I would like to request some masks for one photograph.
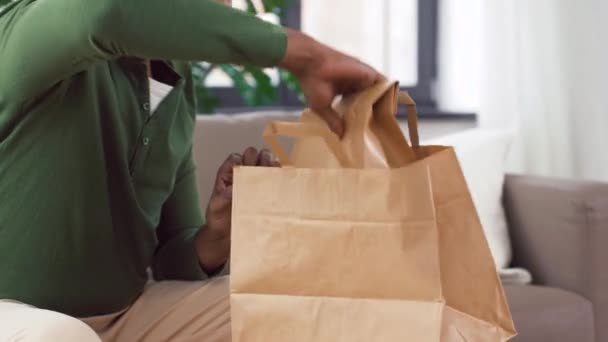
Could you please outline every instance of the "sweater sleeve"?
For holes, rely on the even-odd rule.
[[[152,268],[155,280],[202,280],[209,276],[202,270],[194,243],[194,239],[204,222],[201,212],[196,177],[195,166],[192,160],[191,153],[186,158],[182,167],[183,172],[179,175],[172,193],[164,204],[161,215],[161,220],[157,230],[158,246],[153,261]]]
[[[252,15],[209,0],[19,0],[0,13],[0,94],[16,99],[30,98],[44,91],[57,82],[87,68],[93,63],[125,56],[152,59],[162,59],[242,64],[246,63],[261,66],[273,66],[279,63],[286,51],[287,35],[282,27],[268,23]]]

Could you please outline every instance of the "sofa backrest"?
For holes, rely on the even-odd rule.
[[[507,226],[501,201],[505,162],[511,136],[508,132],[461,128],[459,132],[429,139],[428,136],[435,136],[445,131],[429,122],[421,122],[420,128],[423,144],[441,144],[454,146],[481,220],[498,267],[502,268],[508,266],[511,255],[511,248],[508,236]],[[247,147],[252,146],[259,149],[264,146],[262,134],[267,123],[272,120],[287,121],[297,120],[300,113],[275,111],[229,115],[218,115],[201,116],[197,118],[194,140],[194,156],[197,167],[199,192],[202,210],[206,208],[212,189],[218,167],[232,153],[242,153]]]
[[[218,114],[214,115],[198,115],[195,130],[193,152],[197,168],[199,193],[203,211],[206,206],[211,193],[217,170],[223,161],[232,153],[242,153],[247,147],[252,146],[259,149],[264,146],[262,134],[267,123],[274,120],[285,121],[290,121],[298,119],[298,113],[276,111],[272,112],[251,113],[235,115]]]

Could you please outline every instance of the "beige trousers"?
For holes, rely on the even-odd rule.
[[[220,277],[202,282],[185,282],[169,281],[154,283],[148,286],[132,306],[122,312],[108,315],[77,319],[55,312],[35,308],[24,304],[8,301],[0,301],[0,342],[31,342],[35,341],[64,342],[134,342],[141,341],[150,342],[171,341],[182,342],[197,341],[220,342],[231,342],[229,294],[228,277]]]

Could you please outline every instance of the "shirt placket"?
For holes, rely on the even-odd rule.
[[[143,123],[141,130],[140,130],[131,164],[130,171],[131,176],[133,176],[137,168],[141,166],[149,149],[152,142],[154,128],[150,100],[150,84],[149,84],[147,68],[146,64],[142,61],[137,67],[138,80],[140,80],[139,94],[140,104],[140,111]]]

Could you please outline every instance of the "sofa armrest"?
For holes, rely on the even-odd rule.
[[[608,184],[592,182],[561,180],[529,176],[507,175],[505,180],[504,201],[514,252],[513,265],[523,267],[531,271],[536,283],[567,289],[585,296],[593,303],[595,313],[597,341],[608,341],[608,294]]]

